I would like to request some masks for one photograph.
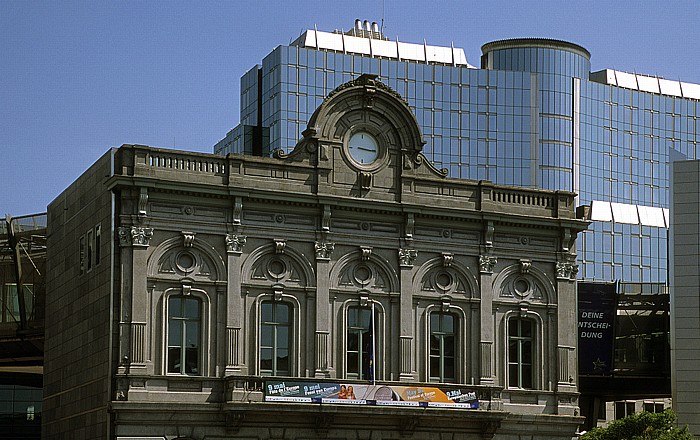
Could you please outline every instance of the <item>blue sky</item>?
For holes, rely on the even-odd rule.
[[[54,2],[0,0],[0,214],[20,215],[45,211],[47,205],[110,147],[133,143],[206,152],[239,121],[239,77],[278,45],[290,43],[302,30],[316,27],[320,30],[348,29],[356,18],[380,21],[383,15],[385,35],[407,42],[463,47],[470,63],[478,66],[481,45],[492,40],[519,37],[538,37],[562,39],[582,45],[592,53],[592,70],[610,68],[700,83],[700,1],[445,1],[415,2],[392,0],[342,1],[106,1]]]

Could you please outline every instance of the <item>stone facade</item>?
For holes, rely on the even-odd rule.
[[[700,436],[700,401],[697,396],[700,389],[700,379],[697,372],[700,361],[700,296],[697,289],[700,284],[700,265],[698,258],[700,250],[700,160],[673,162],[672,213],[673,226],[671,232],[671,277],[672,281],[671,324],[671,347],[673,407],[678,416],[678,420],[681,425],[688,425],[690,431],[696,436]]]
[[[571,438],[581,420],[578,413],[576,341],[575,237],[587,224],[574,218],[574,193],[524,189],[447,178],[423,157],[421,130],[403,98],[368,74],[337,88],[315,112],[295,151],[270,158],[230,155],[226,157],[129,145],[111,151],[89,172],[103,179],[89,183],[82,177],[49,207],[50,220],[62,222],[50,229],[49,244],[62,243],[66,256],[60,263],[49,260],[49,315],[70,307],[69,320],[46,337],[55,348],[74,341],[91,353],[101,353],[105,362],[90,372],[103,389],[97,407],[105,433],[118,439],[227,438],[428,438],[449,433],[464,438]],[[459,386],[478,397],[479,408],[363,405],[266,400],[265,381],[270,374],[279,381],[399,387]],[[85,284],[75,279],[76,244],[86,225],[82,217],[103,222],[105,261],[98,271],[84,274]],[[79,408],[66,412],[59,388],[45,400],[45,438],[60,438],[84,417]],[[80,376],[89,365],[75,365],[81,356],[55,351],[47,352],[47,366],[71,363],[72,373]],[[353,320],[371,310],[371,350],[355,344],[369,333],[352,333]],[[98,201],[68,217],[63,207],[95,195]],[[359,133],[373,139],[374,145],[353,145]],[[103,269],[112,273],[104,282],[91,279]],[[449,320],[450,330],[435,330],[442,318]],[[47,369],[47,380],[65,374]],[[70,389],[83,386],[77,379]]]

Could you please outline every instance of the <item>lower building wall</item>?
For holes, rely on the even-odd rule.
[[[523,439],[571,439],[581,421],[580,417],[548,415],[516,415],[502,411],[425,408],[383,408],[342,405],[251,403],[219,406],[213,405],[175,404],[168,405],[138,404],[116,401],[114,406],[116,438],[120,440],[163,440],[176,438],[197,439],[356,439],[360,438],[385,439],[409,438],[419,440],[441,438],[518,440]]]

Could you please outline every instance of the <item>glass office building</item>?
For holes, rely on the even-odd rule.
[[[469,64],[462,49],[388,41],[375,26],[359,23],[348,33],[308,30],[289,46],[279,46],[241,78],[241,123],[214,147],[216,153],[268,154],[275,149],[292,150],[314,111],[334,88],[365,73],[372,73],[406,99],[422,128],[426,143],[423,153],[439,167],[448,168],[450,177],[492,181],[498,184],[576,191],[581,214],[594,221],[588,231],[578,236],[579,278],[588,281],[620,283],[622,293],[667,293],[667,251],[669,158],[695,158],[700,135],[700,85],[610,70],[591,73],[589,51],[575,44],[549,39],[514,39],[488,43],[483,46],[479,68]]]

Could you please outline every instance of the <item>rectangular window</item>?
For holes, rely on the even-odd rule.
[[[94,247],[94,233],[91,229],[87,234],[87,253],[86,257],[87,271],[89,271],[92,269],[94,261],[93,259],[94,255],[93,251]]]
[[[529,389],[533,389],[533,372],[534,346],[533,323],[530,319],[512,318],[508,322],[508,348],[509,382],[510,387]]]
[[[292,346],[292,313],[293,309],[289,303],[274,301],[265,301],[261,303],[260,336],[260,374],[270,376],[290,376],[290,354]]]
[[[100,264],[101,256],[101,225],[97,225],[95,228],[95,239],[94,254],[95,266],[99,265]]]
[[[435,382],[456,382],[456,365],[455,361],[456,347],[457,321],[456,316],[450,313],[436,312],[430,313],[430,353],[429,380]]]
[[[173,296],[168,301],[168,338],[167,361],[167,372],[188,375],[200,375],[200,338],[201,316],[201,303],[199,299],[188,297]]]
[[[81,236],[79,240],[79,260],[80,274],[86,273],[85,272],[85,261],[86,251],[85,236]]]
[[[615,403],[615,419],[621,419],[635,413],[635,403],[633,402],[620,401]]]
[[[374,319],[372,319],[372,309],[368,307],[353,306],[347,309],[347,335],[346,358],[346,377],[356,379],[373,380],[373,374],[376,339],[376,311]]]

